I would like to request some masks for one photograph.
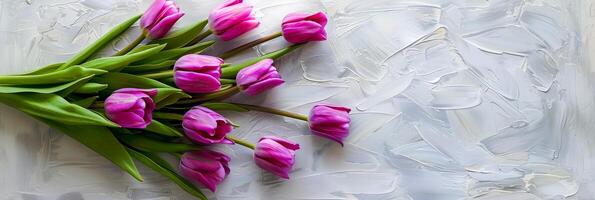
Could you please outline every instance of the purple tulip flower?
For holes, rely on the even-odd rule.
[[[174,81],[177,87],[188,93],[207,93],[214,92],[220,89],[221,85],[220,81],[221,73],[221,65],[223,64],[223,60],[219,58],[205,55],[190,54],[181,57],[176,62],[174,68]]]
[[[343,140],[349,135],[350,119],[349,113],[351,109],[345,107],[329,105],[317,105],[312,108],[310,113],[309,120],[311,132],[316,135],[324,137],[335,141],[343,145]]]
[[[293,166],[295,161],[295,151],[299,149],[299,144],[293,142],[279,137],[271,136],[263,136],[256,145],[254,152],[254,158],[256,165],[263,169],[272,173],[282,178],[289,179],[289,173]]]
[[[223,181],[230,172],[230,168],[227,166],[231,159],[226,155],[218,152],[207,150],[200,150],[198,151],[192,151],[184,153],[181,158],[179,168],[182,175],[192,182],[200,184],[215,192],[217,185]]]
[[[288,42],[295,43],[301,43],[313,41],[323,41],[327,39],[327,35],[325,29],[327,22],[327,18],[325,14],[321,12],[318,12],[313,14],[295,13],[288,14],[282,21],[282,32],[284,37]]]
[[[217,37],[218,36],[221,40],[226,41],[231,40],[257,27],[259,23],[255,18],[252,12],[252,6],[242,2],[244,0],[229,0],[218,6],[210,13],[209,18],[209,22],[211,29]]]
[[[246,94],[252,96],[259,94],[267,90],[275,87],[280,85],[284,83],[284,81],[279,74],[276,69],[273,65],[273,59],[265,59],[255,64],[245,68],[239,71],[236,77],[236,82],[242,91]]]
[[[155,89],[122,88],[112,93],[104,102],[105,112],[108,118],[114,122],[125,128],[133,128],[144,129],[152,122],[152,113],[155,107],[155,105],[152,98],[157,94],[157,90]]]
[[[155,0],[152,4],[143,15],[140,22],[140,25],[145,31],[150,39],[157,39],[161,38],[166,35],[177,21],[184,15],[173,1],[161,0]]]
[[[226,138],[227,133],[229,133],[233,128],[230,122],[219,114],[205,107],[199,106],[195,106],[184,115],[182,125],[185,133],[188,138],[192,141],[201,144],[216,144],[220,143],[227,144],[232,144],[233,142]]]

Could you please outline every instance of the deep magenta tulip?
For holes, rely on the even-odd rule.
[[[311,132],[316,135],[324,137],[335,141],[343,145],[343,140],[349,135],[350,119],[349,113],[351,109],[345,107],[329,105],[317,105],[312,108],[310,113],[309,120]]]
[[[252,6],[242,2],[244,0],[229,0],[224,3],[218,6],[210,13],[209,18],[209,22],[211,30],[222,40],[225,41],[231,40],[257,27],[259,23],[255,18],[252,12]]]
[[[145,12],[142,17],[140,22],[140,26],[147,32],[149,38],[153,39],[157,39],[161,38],[166,35],[177,21],[184,15],[173,1],[159,0],[155,0],[149,8]]]
[[[152,113],[155,107],[155,105],[152,99],[157,93],[157,89],[147,89],[123,88],[112,93],[104,102],[105,112],[109,119],[114,122],[125,128],[135,128],[144,129],[152,122]]]
[[[207,93],[214,92],[220,89],[221,85],[220,81],[221,73],[221,65],[223,64],[223,60],[217,57],[204,55],[190,54],[182,57],[177,60],[174,67],[174,81],[177,87],[188,93]]]
[[[236,77],[236,82],[242,91],[246,94],[251,96],[259,94],[267,90],[280,85],[284,83],[284,81],[279,74],[276,69],[273,65],[273,59],[265,59],[255,64],[245,68],[239,71]]]
[[[327,22],[327,18],[325,14],[321,12],[314,13],[316,14],[293,13],[289,14],[283,19],[282,24],[282,32],[284,37],[288,42],[295,43],[301,43],[313,41],[322,41],[327,39],[327,35],[325,29]]]
[[[263,136],[256,145],[254,152],[254,158],[256,165],[263,169],[272,173],[282,178],[289,179],[289,173],[293,166],[295,161],[295,151],[299,149],[299,144],[293,142],[279,137],[271,136]]]
[[[228,144],[232,144],[233,142],[226,138],[227,133],[229,133],[233,128],[230,122],[219,114],[205,107],[199,106],[195,106],[184,115],[182,125],[185,133],[188,138],[194,142],[201,144],[215,144],[219,143]]]
[[[181,158],[179,168],[182,175],[192,182],[203,185],[215,193],[217,185],[223,181],[230,172],[230,168],[227,166],[231,159],[226,155],[218,152],[207,150],[200,150],[198,151],[192,151],[184,153]]]

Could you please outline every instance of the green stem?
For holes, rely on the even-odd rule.
[[[246,67],[250,66],[256,63],[265,59],[277,59],[297,49],[307,43],[301,43],[299,44],[295,44],[285,48],[269,53],[257,58],[250,60],[244,62],[239,64],[234,64],[224,68],[222,68],[222,77],[225,78],[235,78],[236,74],[242,69]]]
[[[220,79],[220,83],[223,85],[228,84],[235,84],[236,82],[236,80],[234,79],[222,79],[224,78]]]
[[[255,148],[255,144],[253,144],[249,142],[232,136],[229,135],[225,137],[230,140],[231,140],[235,143],[251,149],[254,150]]]
[[[243,51],[253,47],[260,44],[276,38],[282,36],[282,32],[277,32],[272,34],[271,34],[258,39],[240,46],[225,52],[219,56],[220,58],[225,59],[229,58]]]
[[[230,103],[241,107],[250,110],[255,111],[268,113],[287,117],[296,119],[308,122],[308,116],[302,114],[290,112],[278,109],[253,105],[244,104],[236,103]]]
[[[183,120],[184,115],[173,113],[172,113],[154,112],[153,115],[154,118],[159,119],[173,120],[177,120],[179,121]]]
[[[172,70],[167,70],[163,71],[154,73],[144,74],[139,75],[139,76],[147,78],[156,79],[172,78],[174,74],[174,71]]]
[[[119,51],[112,56],[119,56],[124,55],[133,49],[139,44],[146,38],[146,34],[143,32],[131,43],[124,48]]]
[[[191,42],[190,42],[185,46],[191,46],[195,44],[196,44],[212,34],[212,32],[209,28],[208,30],[202,33],[201,33],[194,38]]]
[[[224,99],[234,95],[240,91],[238,86],[234,86],[233,87],[215,92],[213,93],[202,95],[193,97],[192,99],[187,100],[179,101],[175,104],[189,104],[207,101],[219,99]]]

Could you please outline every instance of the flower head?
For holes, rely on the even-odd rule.
[[[325,14],[321,12],[318,12],[313,14],[295,13],[288,14],[282,21],[282,32],[284,37],[288,42],[295,43],[301,43],[313,41],[322,41],[327,39],[326,31],[325,30],[325,26],[327,23],[327,18]]]
[[[251,96],[256,95],[274,87],[278,86],[284,83],[284,81],[279,74],[276,69],[273,65],[273,60],[269,59],[265,59],[255,64],[245,68],[239,71],[236,77],[236,81],[241,90],[246,94]]]
[[[161,38],[166,35],[176,22],[184,15],[173,1],[165,0],[155,0],[152,4],[143,15],[140,22],[140,26],[147,32],[149,37],[153,39],[157,39]]]
[[[271,136],[263,136],[256,145],[254,152],[254,157],[256,165],[263,169],[272,173],[282,178],[289,179],[289,173],[293,166],[295,161],[295,151],[299,149],[299,144],[293,142],[279,137]]]
[[[311,132],[316,135],[324,137],[335,141],[343,145],[343,140],[349,135],[350,119],[349,113],[351,110],[345,107],[329,105],[317,105],[312,108],[310,113],[309,120]]]
[[[202,144],[215,144],[219,143],[230,144],[234,142],[232,142],[226,138],[227,133],[229,133],[233,128],[229,121],[219,114],[205,107],[199,106],[195,106],[184,115],[182,125],[185,133],[188,138],[194,142]]]
[[[198,151],[192,151],[184,153],[180,161],[179,168],[182,175],[191,181],[202,185],[215,192],[218,184],[221,183],[230,172],[230,168],[228,167],[228,163],[231,159],[226,155],[218,152],[207,150],[200,150]]]
[[[257,27],[259,23],[255,18],[252,12],[252,6],[242,2],[244,0],[229,0],[218,6],[210,13],[209,18],[209,22],[211,29],[221,40],[226,41],[231,40]]]
[[[174,66],[174,81],[177,87],[188,93],[207,93],[214,92],[220,89],[221,85],[220,81],[221,73],[221,65],[223,64],[223,60],[219,58],[205,55],[190,54],[181,57],[176,62]]]
[[[108,118],[121,126],[125,128],[138,128],[142,129],[147,127],[152,122],[152,113],[155,107],[155,105],[152,99],[157,93],[157,89],[147,89],[123,88],[112,93],[104,102],[105,112]]]

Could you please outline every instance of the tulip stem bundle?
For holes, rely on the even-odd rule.
[[[141,43],[146,37],[146,33],[142,32],[144,33],[142,33],[128,45],[119,51],[114,54],[113,56],[119,56],[127,54],[129,51],[133,49]]]
[[[329,105],[315,105],[309,116],[267,107],[237,103],[222,102],[240,92],[243,96],[235,97],[255,96],[273,89],[285,82],[278,71],[275,60],[292,52],[309,42],[326,40],[326,16],[321,12],[313,14],[293,13],[286,16],[281,26],[282,32],[275,33],[232,49],[218,57],[202,54],[206,49],[215,44],[215,40],[227,41],[238,37],[258,27],[259,23],[252,12],[252,6],[240,0],[229,0],[216,7],[209,15],[208,20],[199,21],[170,33],[175,23],[184,15],[172,0],[155,0],[143,15],[134,16],[115,27],[66,62],[48,65],[30,73],[8,76],[0,76],[0,101],[39,120],[71,137],[107,159],[139,181],[143,179],[133,159],[168,178],[187,192],[202,200],[208,199],[196,185],[203,186],[212,191],[230,174],[230,157],[222,153],[210,150],[210,145],[227,145],[238,144],[254,150],[254,164],[278,177],[287,179],[295,161],[295,151],[299,150],[299,144],[281,137],[261,135],[255,144],[229,135],[237,125],[213,110],[252,111],[263,112],[307,121],[312,134],[333,140],[342,144],[349,131],[349,108]],[[258,45],[281,36],[292,44],[286,47],[261,56],[236,63],[225,63],[225,59]],[[142,34],[112,56],[93,58],[95,54],[126,32],[139,18]],[[165,153],[178,157],[180,161],[176,168],[161,157]],[[201,42],[213,34],[214,40]]]
[[[276,38],[282,36],[282,32],[278,32],[263,37],[245,44],[225,52],[226,53],[221,54],[219,57],[223,59],[229,58],[248,49],[260,44]]]
[[[236,144],[238,144],[253,150],[255,149],[256,145],[244,140],[237,138],[233,136],[227,135],[229,136],[226,136],[228,139],[232,141]]]
[[[287,117],[304,121],[308,122],[308,116],[302,114],[290,112],[278,109],[271,108],[260,106],[244,104],[236,103],[231,103],[238,106],[249,110],[267,113],[283,116]]]

